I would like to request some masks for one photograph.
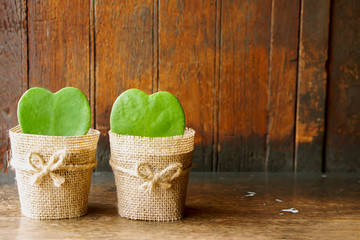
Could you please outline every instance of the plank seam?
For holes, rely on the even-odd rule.
[[[300,1],[299,12],[300,10],[299,15],[298,36],[298,46],[297,53],[298,51],[297,71],[296,77],[295,92],[295,107],[294,112],[295,110],[294,117],[294,122],[295,120],[294,129],[294,137],[293,142],[294,140],[293,160],[293,172],[297,172],[297,152],[298,148],[297,141],[297,137],[298,109],[299,91],[298,93],[300,83],[299,80],[299,64],[301,56],[300,52],[301,36],[302,30],[303,14],[302,16],[303,10],[303,0]]]
[[[155,23],[156,13],[155,15],[156,7],[156,2],[158,2],[154,0],[153,2],[152,17],[152,93],[154,93],[154,88],[155,76],[155,72],[154,67],[155,69],[155,48],[154,43],[155,45],[155,36],[156,32],[155,27]]]
[[[218,27],[216,27],[216,32],[215,37],[219,40],[215,42],[217,43],[215,54],[218,53],[215,57],[215,61],[218,61],[218,65],[215,69],[215,71],[218,71],[215,77],[216,87],[215,85],[217,95],[213,98],[216,102],[214,110],[216,115],[216,123],[214,120],[214,131],[216,130],[216,136],[214,132],[212,133],[217,137],[214,140],[213,145],[216,147],[212,148],[216,151],[212,154],[215,157],[212,171],[218,172],[220,168],[220,144],[219,137],[220,115],[220,84],[221,74],[222,56],[221,52],[222,46],[222,12],[223,4],[222,0],[218,0],[216,7],[216,24],[218,24]],[[214,117],[215,119],[215,114]]]
[[[94,16],[95,18],[94,11],[94,0],[91,0],[89,6],[89,92],[91,108],[94,128],[96,128],[96,123],[95,102],[95,93],[96,95],[95,86],[96,82],[95,81],[95,76],[94,67],[95,63],[94,48],[95,48],[94,39],[95,32],[94,31]]]
[[[159,30],[160,32],[159,24],[159,20],[160,4],[160,0],[157,0],[156,19],[156,48],[157,46],[156,53],[157,57],[156,58],[157,63],[156,65],[157,69],[156,70],[157,72],[156,77],[157,91],[159,91]]]
[[[93,31],[93,37],[92,35],[93,41],[93,50],[92,48],[93,54],[93,71],[92,69],[93,77],[93,92],[94,90],[93,97],[93,101],[94,107],[93,105],[94,117],[94,128],[97,128],[97,123],[96,104],[96,14],[95,1],[97,0],[93,0],[92,3],[92,10],[93,18],[91,19],[92,21],[92,28],[88,30],[91,31]]]
[[[217,117],[216,119],[217,98],[218,94],[216,86],[217,86],[217,74],[218,74],[217,70],[217,66],[218,62],[217,63],[218,53],[217,54],[218,46],[218,28],[217,30],[218,24],[218,2],[220,1],[216,1],[215,20],[215,35],[214,33],[215,41],[214,62],[214,77],[213,82],[214,80],[213,94],[214,92],[213,104],[214,108],[213,109],[213,114],[212,118],[213,122],[212,129],[212,156],[210,170],[212,172],[214,172],[216,168],[217,157],[216,154],[216,146],[217,140],[215,135],[216,133],[216,125]]]
[[[265,146],[265,162],[264,169],[265,167],[265,172],[268,172],[268,167],[270,152],[270,131],[272,123],[272,119],[270,114],[271,104],[271,93],[272,95],[271,88],[271,82],[272,62],[272,49],[274,38],[273,34],[274,16],[274,8],[275,2],[276,1],[272,0],[271,9],[270,34],[269,52],[268,59],[268,96],[267,117],[266,135]]]
[[[331,52],[331,42],[332,30],[331,26],[332,26],[333,5],[333,1],[330,1],[329,10],[329,19],[328,34],[327,57],[325,65],[326,71],[326,78],[325,95],[325,99],[324,120],[324,131],[323,136],[322,157],[322,172],[325,173],[326,171],[326,153],[327,139],[328,119],[328,111],[329,103],[328,105],[329,99],[329,92],[330,88],[329,83],[330,85],[329,77],[330,79],[330,74],[329,60]]]
[[[28,0],[25,0],[26,4],[25,5],[25,11],[26,17],[25,15],[26,23],[26,51],[27,57],[26,55],[27,61],[26,59],[27,68],[26,72],[27,82],[26,80],[27,84],[26,89],[29,89],[30,85],[30,78],[29,80],[30,72],[30,67],[29,50],[29,26],[28,21],[29,11],[28,4]]]

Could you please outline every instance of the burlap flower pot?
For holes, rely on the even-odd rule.
[[[160,137],[154,138],[119,135],[109,131],[111,156],[110,163],[113,169],[117,188],[118,209],[119,215],[130,219],[143,220],[166,221],[178,220],[182,218],[184,213],[185,203],[189,172],[192,166],[192,157],[194,146],[194,139],[195,131],[191,129],[186,129],[184,136],[166,137]]]
[[[96,161],[95,157],[99,132],[96,130],[90,129],[87,135],[81,136],[49,136],[41,135],[23,134],[19,126],[10,129],[10,136],[12,151],[11,165],[16,171],[16,176],[22,213],[29,218],[40,219],[58,219],[79,217],[87,213],[88,203],[88,197],[90,186],[92,170],[96,165]]]

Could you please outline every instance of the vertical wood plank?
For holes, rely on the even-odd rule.
[[[95,0],[95,53],[96,109],[96,128],[102,132],[99,144],[97,156],[99,163],[97,170],[102,171],[111,169],[108,163],[109,155],[109,146],[107,133],[109,129],[109,119],[112,106],[117,97],[124,91],[130,88],[138,88],[149,94],[153,92],[153,79],[154,71],[153,66],[154,48],[153,46],[154,2],[150,0],[116,1]]]
[[[214,74],[215,72],[214,81],[214,99],[213,106],[214,110],[213,119],[213,143],[212,166],[212,171],[218,171],[219,155],[219,121],[220,113],[219,109],[220,81],[221,63],[220,65],[221,55],[221,33],[222,27],[221,23],[222,17],[222,0],[216,0],[216,29],[215,36],[216,40],[215,49],[215,67]]]
[[[44,87],[54,92],[64,87],[70,86],[78,88],[84,92],[90,98],[89,79],[90,60],[89,45],[89,23],[90,19],[89,14],[89,1],[85,0],[77,1],[59,1],[55,0],[45,1],[28,0],[28,21],[29,31],[28,35],[29,61],[29,87]]]
[[[89,84],[90,102],[91,112],[93,121],[92,122],[92,128],[96,128],[96,116],[95,109],[96,111],[95,100],[95,83],[96,85],[95,78],[95,26],[95,0],[90,0],[89,3]]]
[[[298,55],[299,16],[300,10],[300,0],[273,0],[271,35],[269,80],[270,96],[269,107],[268,132],[267,161],[266,163],[268,171],[293,171],[294,143],[295,118],[296,90]]]
[[[212,165],[213,137],[214,125],[213,117],[214,111],[214,92],[215,88],[214,84],[215,70],[215,45],[216,39],[215,35],[216,19],[216,1],[184,0],[175,1],[165,0],[160,2],[159,9],[159,89],[171,92],[179,99],[185,111],[188,127],[193,127],[196,131],[195,148],[194,154],[195,170],[212,171]]]
[[[300,44],[299,49],[298,88],[297,103],[296,134],[295,167],[295,171],[321,171],[322,169],[324,130],[326,87],[327,77],[326,64],[328,57],[329,23],[330,11],[330,0],[317,1],[315,0],[303,0],[301,10]]]
[[[7,151],[10,147],[9,146],[8,130],[17,124],[17,103],[22,94],[27,88],[27,49],[26,44],[27,40],[26,17],[26,2],[22,0],[12,1],[0,0],[0,83],[1,81],[0,90],[1,91],[0,98],[0,173],[6,165],[7,159]]]
[[[218,170],[223,171],[264,171],[266,167],[266,140],[269,91],[269,57],[271,10],[271,1],[239,1],[223,0],[222,5],[220,65],[219,122],[219,148]]]
[[[334,0],[332,3],[332,20],[330,45],[328,96],[326,143],[326,170],[333,172],[337,171],[360,172],[360,160],[359,156],[360,134],[360,115],[359,111],[360,107],[360,2],[356,0]]]

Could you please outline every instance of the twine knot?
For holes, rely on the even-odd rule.
[[[161,171],[159,172],[154,173],[154,172],[148,163],[144,162],[140,162],[136,167],[136,174],[139,178],[144,180],[145,181],[140,187],[143,191],[148,192],[154,191],[153,190],[155,186],[159,186],[164,189],[169,189],[172,185],[170,182],[181,175],[183,172],[182,165],[179,163],[175,163],[171,164],[167,167]]]
[[[47,163],[45,163],[44,159],[41,157],[39,153],[34,152],[30,152],[28,158],[28,162],[31,167],[35,172],[35,173],[30,179],[31,184],[40,185],[43,181],[46,176],[50,175],[51,179],[52,179],[55,186],[59,187],[65,182],[65,178],[54,172],[54,171],[59,169],[59,168],[63,163],[67,155],[66,150],[59,150],[52,155]],[[33,161],[33,157],[35,157],[39,160],[40,166],[41,167],[36,166]]]

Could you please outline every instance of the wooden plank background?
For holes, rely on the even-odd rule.
[[[109,117],[113,101],[126,89],[138,87],[149,94],[163,90],[170,91],[178,97],[184,107],[188,126],[197,130],[194,159],[196,171],[339,171],[360,172],[360,114],[360,5],[358,0],[259,0],[255,1],[235,0],[136,0],[130,1],[90,0],[72,1],[0,0],[0,154],[0,169],[5,167],[9,145],[7,130],[17,124],[16,104],[22,93],[31,87],[37,86],[56,91],[66,86],[73,86],[82,90],[88,97],[92,110],[93,126],[101,131],[97,157],[99,164],[96,171],[109,171],[109,145],[108,141]]]
[[[294,166],[297,171],[321,171],[323,167],[323,152],[326,98],[327,71],[326,66],[328,58],[329,28],[330,14],[330,0],[312,1],[314,0],[303,0],[301,6],[301,23],[300,27],[298,76],[297,89],[297,107],[296,112],[295,153]]]
[[[332,6],[331,30],[329,65],[328,92],[326,139],[325,147],[326,149],[324,167],[326,171],[345,171],[360,172],[360,157],[359,153],[360,133],[360,1],[340,0],[334,0]]]

